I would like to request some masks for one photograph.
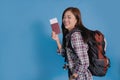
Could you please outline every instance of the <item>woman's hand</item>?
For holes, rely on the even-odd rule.
[[[52,32],[52,39],[56,41],[59,41],[58,33],[57,35],[53,30]]]
[[[56,34],[53,30],[52,32],[52,39],[56,41],[57,45],[59,50],[61,50],[62,47],[60,42],[59,39],[58,34]]]
[[[72,76],[75,78],[79,77],[78,76],[77,72],[76,74],[75,72]]]
[[[71,75],[69,80],[72,80],[77,78],[78,76],[78,74],[77,73],[73,73],[75,74]]]

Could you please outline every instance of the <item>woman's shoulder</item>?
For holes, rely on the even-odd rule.
[[[71,36],[72,37],[81,37],[81,32],[80,31],[76,31],[72,33]]]
[[[69,32],[66,36],[66,38],[71,37],[77,37],[81,36],[81,31],[77,29],[74,28],[74,29]]]

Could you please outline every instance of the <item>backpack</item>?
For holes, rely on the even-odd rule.
[[[89,69],[93,76],[105,76],[109,67],[110,67],[110,60],[105,54],[106,43],[105,40],[104,36],[100,31],[96,30],[95,31],[91,31],[91,35],[90,33],[91,37],[90,40],[88,42],[89,49],[88,50],[89,60],[90,62]]]
[[[96,30],[94,31],[90,30],[90,35],[91,37],[89,39],[87,43],[89,48],[88,51],[89,61],[89,65],[88,69],[89,69],[93,76],[105,76],[109,67],[110,67],[110,59],[106,56],[105,51],[106,53],[106,42],[104,36],[100,31]],[[68,37],[66,41],[68,45],[73,51],[74,52],[73,48],[72,47],[70,42],[71,34],[75,32],[80,32],[80,30],[76,29],[73,30],[73,31],[69,33],[69,39]],[[66,60],[66,56],[64,56],[65,58],[65,62]]]

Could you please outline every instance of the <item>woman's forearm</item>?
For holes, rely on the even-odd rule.
[[[62,48],[61,44],[59,40],[56,40],[57,45],[59,50],[63,49]]]
[[[57,36],[59,35],[54,32],[52,32],[52,39],[56,41],[59,52],[62,48],[59,37]]]

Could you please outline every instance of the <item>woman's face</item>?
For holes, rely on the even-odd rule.
[[[77,22],[77,20],[71,11],[66,11],[63,17],[63,20],[62,20],[65,27],[67,29],[70,31],[71,30],[74,28]]]

